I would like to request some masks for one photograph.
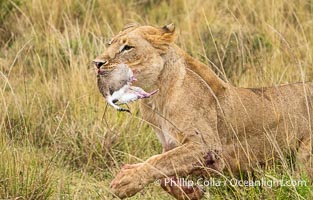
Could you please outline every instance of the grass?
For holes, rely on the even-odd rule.
[[[268,86],[292,82],[313,80],[313,47],[313,0],[280,0],[276,1],[268,0],[261,1],[253,0],[235,1],[175,0],[171,1],[151,0],[138,1],[110,0],[28,0],[0,0],[0,184],[0,199],[110,199],[108,187],[110,181],[124,163],[134,163],[161,152],[161,147],[151,129],[138,112],[138,103],[130,106],[136,114],[132,116],[114,111],[110,108],[105,112],[105,103],[97,89],[91,60],[105,49],[105,43],[127,23],[136,21],[142,24],[164,25],[174,21],[179,35],[177,44],[198,59],[211,65],[219,76],[237,86],[248,87]],[[240,199],[244,197],[256,199],[308,199],[313,197],[311,185],[296,187],[233,187],[228,185],[221,187],[207,187],[212,199]],[[276,166],[249,177],[258,179],[265,178],[272,180],[289,180],[290,168]],[[131,199],[169,199],[168,194],[152,184]]]

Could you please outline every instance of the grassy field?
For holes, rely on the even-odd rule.
[[[268,86],[299,81],[313,81],[313,0],[223,0],[175,0],[171,1],[151,0],[126,1],[122,0],[0,0],[0,168],[0,199],[111,199],[108,187],[110,181],[124,163],[134,163],[161,152],[161,147],[150,127],[140,116],[137,103],[130,106],[135,115],[118,113],[110,108],[105,112],[105,103],[96,86],[96,76],[91,61],[105,49],[105,43],[126,24],[132,22],[161,26],[172,22],[176,24],[178,35],[177,44],[198,59],[208,64],[224,79],[237,86],[246,87]],[[206,187],[212,199],[240,199],[244,198],[261,199],[313,199],[313,187],[309,183],[305,186],[293,187],[282,186],[272,187],[242,187],[236,186]],[[257,178],[266,178],[272,180],[289,180],[292,167],[278,165],[257,174]],[[130,199],[169,199],[168,195],[158,187],[152,184]]]

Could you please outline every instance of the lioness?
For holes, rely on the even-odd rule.
[[[175,27],[172,23],[163,27],[142,26],[133,24],[127,26],[111,40],[106,51],[95,59],[96,65],[108,69],[116,67],[119,63],[126,63],[133,71],[138,80],[135,84],[146,90],[159,89],[159,93],[149,99],[143,100],[140,107],[143,118],[151,124],[159,139],[164,149],[163,153],[154,156],[142,163],[131,165],[126,165],[111,183],[112,193],[121,198],[132,196],[156,179],[163,179],[175,176],[183,176],[197,172],[209,174],[220,173],[226,170],[232,173],[236,173],[240,170],[247,171],[257,166],[269,163],[293,151],[297,153],[297,163],[306,169],[308,174],[311,175],[312,159],[312,132],[313,118],[312,113],[313,83],[300,83],[264,88],[241,88],[235,87],[221,80],[209,67],[193,58],[174,44],[175,36]],[[163,185],[164,189],[178,199],[199,199],[203,193],[197,188],[178,188]]]

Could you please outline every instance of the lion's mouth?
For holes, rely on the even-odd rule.
[[[135,72],[136,73],[139,71],[136,69],[130,69],[130,68],[128,69],[132,72],[130,72],[130,76],[128,81],[131,85],[132,84],[138,80],[135,76]],[[97,74],[100,75],[106,75],[111,71],[113,70],[111,69],[109,69],[97,68]]]
[[[97,69],[97,74],[100,75],[108,75],[109,72],[105,70],[101,69],[103,70],[100,69]]]
[[[97,74],[101,75],[104,74],[108,74],[111,70],[112,72],[112,68],[107,69],[101,68],[97,68],[96,71],[97,69]]]

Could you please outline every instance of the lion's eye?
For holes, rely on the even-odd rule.
[[[127,51],[135,47],[129,45],[125,45],[121,51],[122,52]]]

